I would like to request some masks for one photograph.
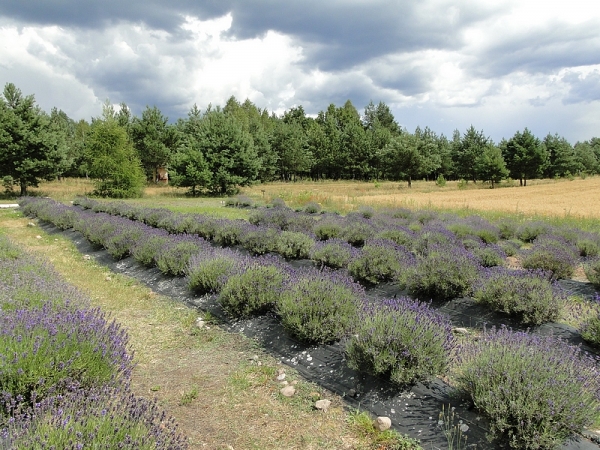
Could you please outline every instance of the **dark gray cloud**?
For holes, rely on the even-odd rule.
[[[585,75],[578,74],[572,72],[568,73],[562,77],[562,81],[569,85],[569,92],[563,100],[564,104],[585,103],[600,100],[600,70],[595,70]]]
[[[529,73],[550,73],[561,68],[600,64],[600,20],[595,19],[582,24],[573,25],[555,21],[536,27],[524,30],[515,35],[509,34],[498,39],[491,45],[475,55],[472,61],[467,67],[473,75],[491,78],[502,76],[518,71],[523,71]]]
[[[155,0],[107,1],[85,0],[66,2],[59,0],[41,0],[24,2],[20,0],[0,0],[0,15],[13,18],[25,23],[52,24],[77,28],[100,28],[119,22],[144,23],[153,28],[162,29],[177,36],[182,34],[179,28],[184,15],[196,16],[203,20],[222,16],[231,12],[233,19],[230,36],[241,39],[256,37],[272,30],[298,38],[306,47],[306,65],[317,66],[323,70],[342,70],[381,55],[432,48],[456,48],[462,45],[461,30],[500,11],[499,7],[485,7],[475,0],[451,1],[444,0],[431,4],[406,0],[357,2],[310,0],[298,2],[232,0],[214,1],[173,0],[169,2]]]

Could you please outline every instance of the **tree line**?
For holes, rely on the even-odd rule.
[[[167,167],[172,184],[188,188],[191,194],[230,195],[240,186],[277,180],[293,181],[298,179],[365,180],[406,180],[410,186],[414,179],[488,181],[491,187],[507,178],[518,179],[524,187],[529,179],[562,177],[600,173],[600,137],[572,145],[557,133],[539,139],[527,128],[497,143],[472,126],[463,132],[455,130],[451,138],[436,133],[427,127],[410,132],[397,123],[388,105],[370,102],[361,115],[349,99],[342,107],[331,104],[314,117],[307,116],[302,106],[293,107],[280,116],[245,100],[242,104],[232,95],[223,108],[210,106],[202,112],[195,104],[185,117],[171,123],[156,106],[146,108],[138,118],[123,102],[117,109],[106,101],[101,117],[76,121],[55,107],[47,114],[36,103],[33,95],[24,95],[13,83],[7,83],[0,98],[0,166],[5,187],[19,185],[21,195],[26,195],[28,186],[37,186],[40,181],[66,176],[90,177],[96,180],[96,194],[103,196],[128,197],[140,195],[147,181],[156,181],[159,168]]]

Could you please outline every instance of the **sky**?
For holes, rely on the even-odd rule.
[[[412,132],[419,125],[450,137],[456,128],[462,133],[472,125],[497,142],[527,127],[539,138],[556,133],[573,143],[600,136],[600,2],[595,0],[452,0],[169,0],[0,0],[0,85],[12,82],[26,95],[34,94],[38,104],[47,111],[56,106],[76,120],[100,116],[103,102],[126,103],[138,117],[146,106],[156,106],[172,121],[185,117],[194,103],[204,111],[209,104],[223,106],[232,94],[241,102],[249,98],[256,106],[279,114],[300,104],[308,114],[315,115],[332,103],[340,107],[349,99],[362,115],[369,101],[387,103],[399,124]]]

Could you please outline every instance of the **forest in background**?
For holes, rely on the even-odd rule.
[[[518,179],[524,187],[530,179],[582,176],[600,173],[600,137],[572,144],[558,134],[536,137],[527,127],[496,143],[472,126],[463,132],[456,130],[449,138],[426,127],[409,131],[398,124],[387,104],[370,102],[361,114],[349,99],[343,106],[330,105],[314,117],[307,116],[302,106],[294,107],[279,116],[246,100],[242,104],[232,95],[223,107],[209,105],[203,112],[194,104],[186,117],[171,123],[156,106],[147,106],[139,118],[122,102],[117,109],[107,100],[100,117],[76,121],[55,107],[48,114],[36,104],[34,95],[24,95],[13,83],[7,83],[0,98],[0,164],[5,190],[12,191],[14,185],[19,186],[21,195],[26,195],[28,186],[37,186],[40,181],[69,176],[93,178],[96,182],[95,195],[122,198],[139,196],[147,182],[157,181],[158,168],[168,168],[170,184],[190,189],[190,194],[231,195],[240,187],[275,180],[292,181],[300,179],[325,180],[406,180],[409,186],[414,179],[436,180],[441,185],[447,180],[483,181],[493,186],[506,178]]]

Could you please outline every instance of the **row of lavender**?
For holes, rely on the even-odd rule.
[[[104,247],[117,259],[129,253],[142,264],[159,266],[164,273],[187,274],[190,289],[216,294],[223,308],[235,318],[270,310],[275,311],[288,331],[301,340],[313,343],[331,342],[346,338],[347,361],[357,370],[387,377],[400,385],[451,372],[461,393],[471,399],[490,420],[492,434],[511,441],[514,448],[552,448],[570,435],[600,420],[600,380],[595,360],[558,341],[505,330],[487,330],[482,339],[459,346],[453,337],[449,322],[427,305],[408,298],[383,300],[379,303],[367,302],[362,287],[340,271],[310,269],[294,270],[280,258],[273,256],[249,257],[228,248],[217,248],[198,236],[169,234],[164,230],[120,217],[77,210],[48,200],[28,199],[22,204],[26,213],[63,226],[69,221],[92,242]],[[523,286],[518,275],[495,272],[489,276],[489,289],[503,292],[513,289],[512,297],[517,299]],[[435,277],[439,266],[449,254],[431,245],[420,262],[428,267],[427,277]],[[530,275],[529,279],[553,289],[547,277]],[[459,255],[470,261],[472,256]]]
[[[73,449],[79,448],[170,449],[187,448],[184,439],[177,431],[175,424],[152,402],[134,396],[129,389],[130,374],[133,366],[132,357],[127,351],[128,339],[126,332],[114,321],[110,321],[99,309],[91,307],[88,300],[77,290],[60,280],[59,276],[46,264],[24,253],[5,238],[0,238],[0,448],[50,448]]]
[[[437,214],[431,211],[411,211],[402,209],[387,213],[375,214],[368,207],[346,217],[327,215],[318,216],[295,212],[281,204],[255,210],[251,217],[251,223],[241,220],[217,219],[201,215],[174,213],[168,209],[143,208],[120,202],[102,202],[92,199],[80,198],[75,202],[88,210],[126,217],[169,232],[197,235],[223,246],[239,245],[255,254],[278,253],[288,259],[309,257],[320,265],[333,268],[346,268],[356,281],[370,284],[386,281],[392,281],[404,286],[413,297],[424,299],[449,299],[469,295],[494,310],[513,315],[524,324],[536,325],[555,320],[559,317],[565,297],[554,281],[571,276],[581,256],[587,258],[585,266],[590,279],[600,285],[600,262],[596,259],[600,246],[600,236],[574,229],[552,227],[544,222],[528,222],[518,225],[508,221],[495,225],[475,216],[464,219],[448,214]],[[590,343],[600,344],[600,318],[594,317],[582,326],[582,334]],[[508,270],[503,267],[507,255],[515,256],[518,252],[524,270]],[[173,274],[182,274],[185,266],[183,259],[177,269]],[[531,243],[529,248],[521,249],[523,242]]]

